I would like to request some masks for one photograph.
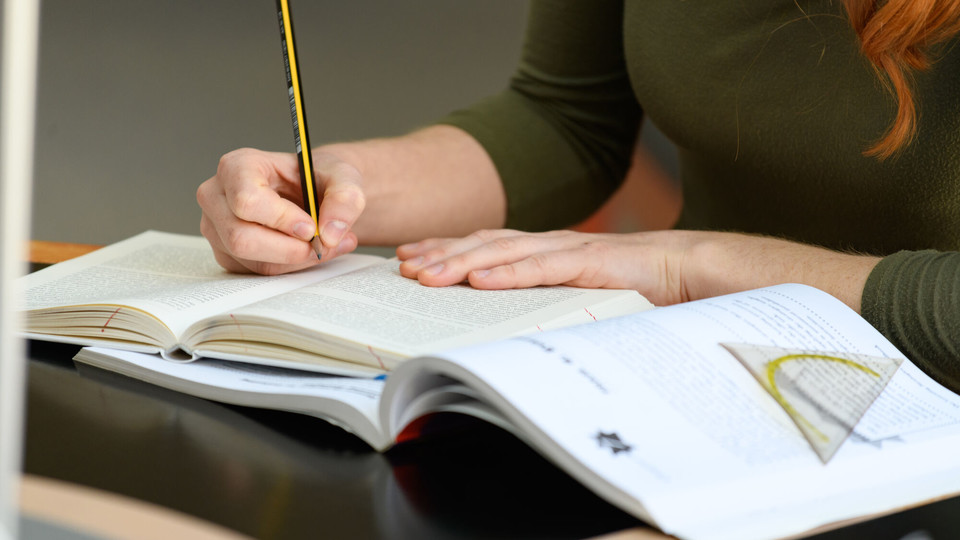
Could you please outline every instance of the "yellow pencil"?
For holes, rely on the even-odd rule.
[[[288,0],[277,0],[278,15],[287,82],[289,100],[296,150],[298,158],[304,208],[311,216],[315,225],[315,233],[310,242],[319,260],[321,258],[321,244],[319,236],[319,218],[311,158],[304,101],[301,87],[291,12]]]

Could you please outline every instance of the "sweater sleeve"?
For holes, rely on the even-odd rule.
[[[529,230],[546,230],[564,227],[581,221],[606,200],[620,184],[630,162],[642,112],[631,89],[623,54],[623,0],[534,0],[531,5],[523,52],[519,66],[505,91],[463,110],[456,111],[438,122],[463,129],[480,142],[494,162],[507,194],[507,227]]]
[[[862,298],[862,312],[864,317],[877,328],[913,362],[926,373],[951,390],[960,393],[960,252],[925,251],[902,251],[886,257],[880,261],[869,277]]]

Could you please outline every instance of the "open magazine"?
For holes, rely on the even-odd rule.
[[[82,349],[76,360],[189,394],[229,403],[287,410],[321,417],[352,431],[379,451],[415,435],[416,421],[438,411],[473,415],[507,429],[605,499],[666,532],[685,539],[743,539],[794,536],[841,521],[886,513],[960,492],[960,399],[905,360],[828,464],[819,459],[788,414],[721,343],[746,343],[816,351],[846,352],[894,358],[903,356],[863,319],[828,294],[802,285],[782,285],[656,309],[603,321],[463,347],[409,359],[383,379],[356,378],[204,360],[186,364],[172,363],[154,355],[106,349]]]

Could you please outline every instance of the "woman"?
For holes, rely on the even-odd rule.
[[[477,288],[503,288],[555,284],[636,289],[659,305],[785,282],[802,282],[828,291],[861,313],[927,373],[960,392],[960,86],[960,0],[889,0],[878,7],[872,0],[746,0],[738,2],[533,1],[522,61],[507,91],[404,137],[325,146],[313,151],[322,203],[319,218],[324,260],[353,250],[358,243],[400,245],[401,273],[435,287],[466,281]],[[307,241],[315,230],[300,206],[296,159],[291,155],[242,150],[223,156],[217,174],[197,190],[204,213],[201,228],[224,268],[277,274],[317,263]],[[548,231],[576,223],[598,207],[623,179],[641,116],[646,114],[679,148],[685,205],[675,230],[617,235]]]

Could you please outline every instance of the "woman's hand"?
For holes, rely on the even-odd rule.
[[[319,205],[319,226],[323,261],[354,250],[360,239],[371,245],[393,245],[439,234],[464,234],[480,228],[502,225],[506,214],[505,195],[493,162],[479,143],[460,129],[442,125],[428,127],[401,137],[325,145],[312,151]],[[196,196],[203,211],[201,230],[212,246],[218,262],[230,271],[274,274],[295,271],[318,263],[309,243],[317,227],[302,209],[302,194],[295,155],[244,149],[228,153],[221,159],[216,175],[200,185]]]
[[[620,234],[591,234],[563,230],[541,233],[527,233],[511,230],[484,230],[459,239],[430,239],[397,248],[397,256],[403,261],[399,269],[404,276],[417,279],[427,286],[443,286],[468,281],[472,287],[483,289],[502,289],[531,287],[541,285],[566,285],[589,288],[636,289],[657,304],[675,303],[689,299],[680,282],[684,254],[688,237],[671,232]]]
[[[457,239],[430,239],[397,248],[401,274],[431,286],[443,286],[468,281],[471,286],[482,289],[500,289],[562,284],[581,287],[635,289],[656,305],[665,305],[786,282],[804,283],[826,290],[859,311],[861,293],[868,274],[879,258],[846,254],[778,239],[744,234],[674,230],[625,234],[595,234],[564,231],[525,233],[509,230],[485,230]]]
[[[221,157],[216,175],[202,184],[197,191],[197,198],[202,210],[201,231],[213,248],[216,260],[229,271],[274,274],[290,272],[317,264],[318,260],[309,243],[318,227],[303,209],[297,158],[293,154],[265,152],[251,149],[240,149]],[[363,210],[364,200],[359,169],[324,151],[314,151],[317,190],[320,195],[319,224],[323,261],[356,249],[357,237],[350,229]]]

